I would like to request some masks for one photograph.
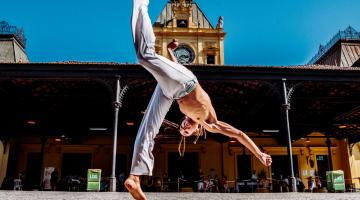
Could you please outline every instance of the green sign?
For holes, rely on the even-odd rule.
[[[101,177],[101,169],[88,169],[87,184],[87,191],[100,191]]]

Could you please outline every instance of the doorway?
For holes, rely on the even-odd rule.
[[[272,164],[271,166],[272,170],[272,174],[273,178],[278,179],[280,175],[284,175],[282,176],[285,177],[291,176],[291,174],[289,156],[286,155],[282,156],[283,155],[279,156],[275,155],[276,156],[272,156]],[[298,165],[298,161],[297,156],[294,155],[293,158],[294,175],[299,174]]]
[[[198,169],[199,171],[199,153],[195,152],[188,152],[182,157],[180,157],[178,152],[169,152],[168,155],[168,177],[173,181],[177,181],[178,177],[183,179],[185,180],[182,185],[184,187],[192,187],[194,186],[194,182],[198,179],[199,174]]]
[[[316,156],[317,166],[317,177],[318,175],[322,184],[322,186],[326,186],[326,171],[328,171],[330,170],[328,164],[328,155],[318,155]]]
[[[42,160],[41,153],[35,153],[31,152],[27,154],[27,161],[25,179],[23,184],[23,188],[26,190],[28,189],[30,190],[35,189],[39,189],[40,187],[41,174],[42,166]]]
[[[62,159],[62,168],[61,173],[62,177],[73,176],[75,176],[85,178],[87,177],[87,172],[91,167],[92,154],[90,153],[64,153]]]
[[[237,181],[240,181],[250,179],[252,175],[251,168],[251,156],[249,155],[237,155]]]

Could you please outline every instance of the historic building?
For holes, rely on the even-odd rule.
[[[6,22],[1,20],[0,25],[0,63],[5,62],[25,63],[29,62],[25,49],[26,39],[24,35],[23,29],[15,27],[10,25]]]
[[[167,45],[174,39],[178,39],[180,42],[180,46],[175,51],[175,55],[180,63],[185,64],[211,64],[224,65],[224,39],[226,34],[223,29],[223,18],[220,16],[215,28],[202,11],[197,3],[191,0],[172,0],[167,3],[154,24],[154,31],[157,39],[156,42],[156,50],[160,55],[167,56]]]
[[[280,175],[287,176],[298,175],[307,187],[308,179],[319,177],[324,181],[326,170],[344,170],[347,188],[360,187],[359,179],[360,175],[360,122],[360,70],[355,59],[360,38],[355,38],[355,30],[340,32],[340,37],[317,56],[312,63],[318,64],[330,57],[338,63],[349,63],[348,67],[331,63],[316,65],[272,67],[254,66],[233,67],[224,65],[224,50],[223,43],[224,35],[221,19],[214,29],[195,2],[189,0],[169,1],[154,25],[157,38],[157,51],[166,57],[166,46],[175,38],[180,40],[181,45],[177,52],[178,60],[183,63],[193,63],[187,66],[196,73],[204,89],[209,93],[219,118],[246,132],[262,150],[273,156],[273,166],[265,167],[248,151],[238,142],[217,134],[207,134],[206,138],[202,137],[194,144],[195,138],[191,137],[185,141],[185,156],[179,157],[179,144],[180,138],[176,123],[182,116],[176,105],[171,108],[157,136],[154,151],[155,160],[154,179],[165,181],[158,185],[163,190],[171,191],[195,189],[200,169],[207,175],[222,177],[226,176],[233,191],[244,189],[254,170],[259,177],[266,181],[258,191],[278,191],[278,183]],[[11,61],[0,62],[0,184],[9,179],[24,176],[24,189],[38,188],[44,176],[44,167],[56,167],[63,182],[68,177],[82,180],[89,168],[98,168],[103,170],[103,176],[111,180],[123,173],[128,175],[136,132],[156,82],[140,65],[109,63],[67,62],[53,63],[15,63]],[[5,40],[9,34],[0,35],[0,42]],[[179,176],[187,180],[178,185]],[[332,52],[341,52],[336,59]],[[59,189],[70,190],[62,184]],[[0,49],[6,49],[8,45],[2,45]],[[346,60],[340,61],[343,54]],[[351,52],[352,58],[347,60]]]
[[[360,33],[350,26],[343,31],[339,31],[326,45],[320,45],[319,48],[318,53],[313,57],[309,63],[310,64],[331,65],[343,67],[360,67]]]

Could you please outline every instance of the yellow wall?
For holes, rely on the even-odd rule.
[[[210,139],[205,142],[198,142],[198,144],[191,144],[193,143],[186,144],[186,152],[195,152],[199,153],[199,166],[205,174],[209,174],[211,169],[214,169],[216,175],[220,176],[222,175],[221,170],[221,144]],[[168,172],[168,152],[178,152],[178,146],[177,142],[172,144],[156,144],[154,152],[155,160],[155,165],[153,173],[154,176],[160,177]],[[197,171],[200,169],[195,169],[193,170]]]
[[[10,148],[10,144],[8,143],[5,145],[1,140],[0,143],[0,186],[2,182],[6,175],[8,162]]]
[[[195,152],[199,153],[199,166],[207,176],[213,168],[215,174],[219,176],[224,175],[228,177],[230,187],[234,187],[237,175],[237,168],[236,163],[237,156],[243,153],[243,147],[237,143],[226,143],[222,144],[214,140],[208,138],[206,141],[200,140],[197,145],[190,142],[186,144],[186,152]],[[55,142],[53,138],[49,138],[45,147],[44,166],[52,166],[58,168],[61,176],[62,153],[92,153],[92,168],[102,168],[104,176],[110,175],[112,158],[112,137],[86,137],[81,141],[82,145],[75,145],[63,144]],[[300,140],[293,143],[293,155],[298,156],[299,175],[307,187],[307,178],[310,174],[310,170],[318,171],[316,161],[316,155],[328,155],[328,150],[325,143],[325,139],[319,139],[313,138],[310,144]],[[346,141],[332,139],[331,155],[333,162],[333,170],[339,169],[344,170],[347,182],[351,184],[351,179],[360,176],[359,168],[360,165],[359,160],[355,160],[348,155],[348,150]],[[168,172],[168,152],[178,152],[178,142],[157,142],[154,149],[153,153],[155,157],[155,167],[153,173],[154,176],[160,177]],[[26,169],[27,152],[40,152],[40,138],[21,138],[16,140],[16,171],[18,172]],[[287,148],[280,146],[275,139],[267,138],[255,138],[254,140],[257,145],[264,149],[265,152],[271,155],[287,155]],[[120,137],[118,144],[118,153],[127,154],[127,159],[128,170],[129,172],[132,154],[133,141],[127,137]],[[252,170],[259,172],[264,170],[269,178],[271,178],[271,168],[265,167],[261,164],[255,156],[252,156],[251,161]],[[315,162],[313,170],[308,162],[310,156]],[[353,181],[359,187],[358,179]],[[251,154],[247,149],[245,153],[250,156]],[[4,173],[3,168],[0,172]],[[5,156],[2,155],[3,161]]]
[[[108,176],[111,174],[112,154],[112,137],[88,137],[82,140],[82,145],[76,145],[64,144],[60,142],[54,142],[55,138],[49,138],[45,146],[44,159],[44,167],[54,167],[60,169],[59,174],[61,177],[62,155],[64,153],[92,153],[92,168],[99,168],[103,170],[102,174]],[[16,158],[16,173],[26,170],[27,162],[27,154],[30,152],[40,152],[41,146],[39,139],[33,138],[21,138],[16,141],[17,143],[17,148],[15,154]],[[129,163],[131,158],[131,150],[133,142],[129,138],[125,137],[120,137],[118,141],[118,146],[117,153],[126,154],[128,159],[127,163]]]
[[[349,158],[349,162],[352,176],[352,183],[356,185],[355,186],[356,188],[360,188],[360,161],[359,157],[357,157],[358,155],[355,156],[353,153]],[[356,143],[353,147],[354,150],[356,148],[360,150],[360,143]]]
[[[348,145],[345,139],[339,141],[339,147],[337,151],[336,152],[332,152],[336,154],[338,159],[335,163],[339,165],[337,165],[334,166],[334,171],[335,170],[339,169],[344,170],[344,175],[346,184],[348,184],[352,183],[352,176],[350,166],[349,157],[350,157]],[[336,169],[335,167],[336,166]]]

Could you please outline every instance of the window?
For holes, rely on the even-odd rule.
[[[187,28],[188,26],[188,21],[186,20],[177,20],[177,27],[182,28]]]
[[[207,55],[207,64],[215,64],[215,55]]]

